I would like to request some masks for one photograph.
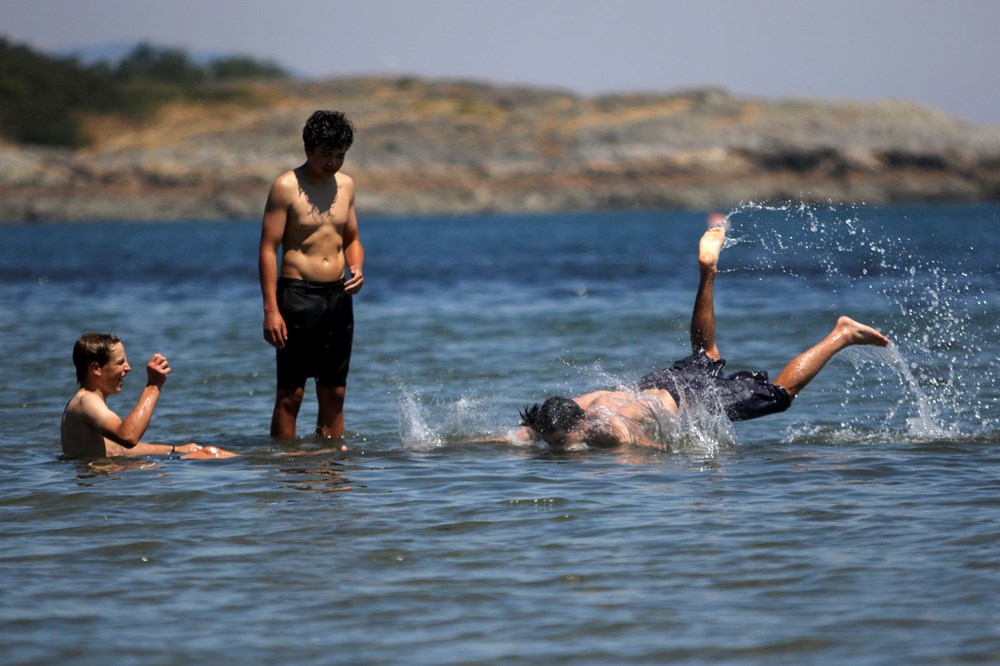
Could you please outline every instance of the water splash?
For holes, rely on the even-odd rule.
[[[533,444],[514,440],[517,427],[511,427],[510,415],[495,398],[468,394],[453,398],[423,398],[420,392],[397,378],[393,381],[396,385],[396,400],[399,406],[399,431],[403,446],[412,451],[429,451],[452,445],[460,445],[475,442],[503,440],[512,445],[524,446]],[[647,434],[660,450],[691,453],[710,458],[715,456],[720,449],[736,443],[735,428],[719,409],[711,410],[708,405],[693,400],[683,402],[677,415],[664,414],[651,404],[651,411],[656,418]],[[644,399],[637,391],[633,380],[605,371],[599,362],[585,367],[575,367],[586,385],[607,386],[611,389],[634,394],[637,399]],[[576,450],[588,449],[584,442]]]
[[[431,427],[424,407],[417,399],[415,392],[400,386],[397,399],[399,404],[399,429],[401,441],[405,447],[420,450],[427,450],[442,446],[443,438],[440,432]]]
[[[894,348],[886,350],[891,366],[905,384],[909,392],[916,410],[917,414],[907,418],[908,433],[916,437],[937,438],[960,434],[950,429],[943,427],[939,422],[940,413],[937,407],[924,391],[911,370],[909,362]]]
[[[733,244],[741,247],[743,263],[727,271],[770,276],[777,274],[802,281],[804,302],[812,291],[834,301],[817,299],[816,307],[834,311],[849,301],[852,310],[860,306],[875,311],[894,344],[888,349],[852,348],[841,354],[863,371],[855,373],[843,390],[842,411],[851,413],[860,404],[889,404],[881,432],[913,442],[930,438],[974,437],[996,424],[987,418],[989,406],[975,397],[995,391],[996,367],[983,367],[983,354],[998,331],[996,321],[990,322],[989,302],[983,289],[975,284],[973,271],[965,269],[964,262],[977,260],[973,251],[948,256],[947,263],[920,255],[915,241],[880,228],[874,213],[859,206],[819,205],[796,202],[778,205],[749,202],[730,212]],[[848,417],[841,425],[852,430],[856,426]],[[940,241],[930,238],[939,250]]]
[[[734,445],[737,440],[734,426],[721,409],[710,409],[702,400],[687,400],[683,398],[677,414],[660,420],[659,425],[660,430],[659,437],[671,450],[698,454],[707,457],[714,457],[721,449]]]
[[[487,441],[506,440],[512,444],[518,444],[511,438],[516,428],[509,427],[510,419],[498,414],[499,404],[487,397],[474,395],[463,395],[456,398],[440,398],[424,401],[420,392],[397,381],[397,401],[399,405],[399,430],[401,442],[408,449],[416,451],[429,451],[447,446]]]

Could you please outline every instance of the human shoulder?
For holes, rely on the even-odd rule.
[[[577,405],[586,410],[590,406],[600,402],[609,392],[604,390],[599,390],[573,397],[572,399]]]
[[[591,422],[586,432],[585,439],[588,445],[604,448],[626,445],[632,443],[631,430],[627,421],[617,414],[609,413]]]
[[[355,189],[355,183],[352,177],[347,174],[338,171],[335,175],[338,190],[342,190],[353,200]]]
[[[636,402],[636,398],[633,394],[622,391],[599,390],[574,399],[586,409],[588,407],[595,407],[604,408],[616,413],[623,407],[631,405]]]
[[[104,399],[97,391],[81,388],[68,404],[66,409],[67,413],[85,422],[95,429],[99,429],[109,415],[114,417],[114,412],[110,409]]]
[[[296,198],[300,189],[298,178],[295,170],[289,170],[277,177],[272,184],[268,198],[268,208],[286,207],[290,205]]]
[[[106,408],[106,404],[96,392],[85,388],[80,388],[67,404],[66,411],[70,413],[79,414],[100,409],[101,405]]]

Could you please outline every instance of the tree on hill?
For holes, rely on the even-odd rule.
[[[146,42],[137,46],[113,68],[116,79],[123,81],[139,79],[186,86],[201,85],[206,79],[206,69],[196,63],[182,49],[154,47]]]
[[[77,147],[87,142],[79,123],[81,113],[87,111],[110,111],[120,102],[118,88],[105,68],[85,67],[72,58],[54,58],[40,54],[27,47],[13,44],[0,36],[0,133],[12,140],[23,143]]]
[[[290,75],[278,65],[243,56],[222,57],[201,65],[180,49],[140,44],[117,63],[101,62],[86,66],[73,57],[54,57],[39,53],[27,46],[15,44],[0,35],[0,134],[17,143],[77,148],[87,144],[88,139],[82,128],[82,119],[87,114],[111,113],[136,117],[150,113],[167,101],[178,99],[217,99],[231,97],[240,92],[214,85],[242,80],[286,78]]]

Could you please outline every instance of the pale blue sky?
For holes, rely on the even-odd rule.
[[[573,0],[286,0],[0,0],[0,35],[50,52],[109,43],[147,41],[193,52],[240,53],[274,61],[309,78],[353,74],[411,74],[435,78],[461,78],[562,88],[585,94],[628,91],[666,91],[689,86],[719,85],[738,95],[779,98],[858,99],[902,98],[920,102],[972,122],[1000,124],[1000,2],[989,0]]]

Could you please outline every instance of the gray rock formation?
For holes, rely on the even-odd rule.
[[[1000,126],[974,126],[908,101],[825,102],[736,98],[717,88],[661,94],[582,97],[565,92],[464,82],[366,78],[260,84],[255,104],[179,104],[164,109],[152,123],[106,128],[91,148],[74,152],[0,145],[0,219],[9,221],[257,218],[272,178],[302,162],[301,126],[317,107],[346,110],[359,132],[344,169],[357,180],[361,214],[416,214],[497,211],[541,211],[628,208],[724,208],[746,201],[826,201],[877,204],[907,202],[997,200],[1000,196]]]

